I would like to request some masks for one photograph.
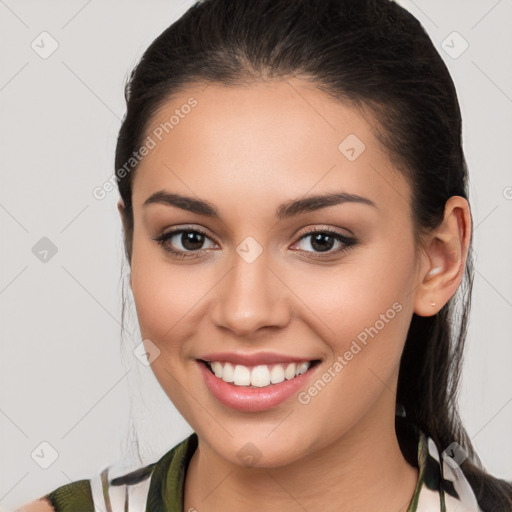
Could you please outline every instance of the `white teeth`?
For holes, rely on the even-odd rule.
[[[289,380],[295,377],[296,369],[296,364],[294,363],[290,363],[287,367],[284,373],[286,379]]]
[[[270,372],[270,377],[269,375],[270,381],[274,384],[276,384],[284,381],[285,377],[285,372],[282,365],[278,364],[279,365],[274,366]]]
[[[220,378],[222,378],[223,372],[223,368],[221,363],[219,362],[213,362],[211,365],[212,369],[217,377]]]
[[[265,387],[273,384],[277,384],[303,374],[308,370],[311,364],[310,362],[294,363],[287,364],[285,369],[284,364],[266,365],[260,365],[252,367],[247,367],[243,365],[236,365],[234,366],[230,363],[226,363],[216,361],[208,363],[216,377],[221,379],[226,382],[241,386]]]
[[[233,381],[235,385],[242,386],[246,386],[250,385],[251,381],[251,374],[250,370],[246,367],[241,365],[236,365],[234,370]]]
[[[296,376],[298,376],[305,373],[308,369],[310,365],[310,363],[308,362],[303,362],[298,365],[296,371]]]
[[[252,385],[258,387],[264,387],[269,385],[271,381],[269,369],[266,365],[260,365],[253,368],[250,374],[250,380]]]
[[[233,382],[234,380],[234,370],[233,366],[229,363],[225,363],[225,364],[222,369],[222,374],[221,378],[226,382]]]

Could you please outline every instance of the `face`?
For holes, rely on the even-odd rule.
[[[133,184],[134,225],[131,282],[141,333],[153,361],[151,367],[163,389],[209,450],[238,465],[250,460],[269,467],[287,464],[337,444],[372,435],[394,422],[396,386],[400,358],[413,310],[413,292],[418,280],[418,263],[415,249],[410,188],[372,132],[375,121],[355,108],[338,102],[308,84],[295,80],[232,88],[215,85],[191,87],[173,98],[153,118],[146,134],[156,143],[138,165]],[[308,206],[308,197],[337,194],[337,200],[319,200]],[[205,202],[207,206],[185,201],[178,195]],[[174,114],[173,127],[161,129]]]

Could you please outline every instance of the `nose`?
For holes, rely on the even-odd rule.
[[[212,314],[212,320],[217,327],[231,331],[236,338],[251,337],[260,331],[285,327],[291,321],[293,309],[291,302],[293,295],[278,272],[269,267],[267,259],[264,252],[250,264],[237,254],[234,258],[234,265],[215,288],[216,292]]]

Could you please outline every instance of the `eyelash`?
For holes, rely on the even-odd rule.
[[[343,244],[339,249],[328,251],[324,253],[313,253],[316,254],[315,258],[324,258],[343,253],[357,244],[356,239],[341,234],[335,231],[323,228],[316,228],[305,233],[298,239],[296,243],[317,233],[326,234]],[[162,247],[165,252],[170,253],[179,258],[196,258],[195,253],[201,251],[201,249],[194,251],[181,251],[174,249],[167,245],[166,242],[178,234],[186,232],[189,233],[198,233],[209,239],[211,238],[203,231],[197,228],[182,228],[161,235],[153,239]],[[298,251],[301,252],[311,253],[313,251]]]

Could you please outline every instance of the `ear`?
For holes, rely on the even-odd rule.
[[[121,218],[123,224],[123,228],[124,230],[125,220],[125,207],[123,199],[120,198],[117,203],[117,208]]]
[[[415,289],[414,311],[417,315],[427,317],[436,314],[448,301],[455,293],[461,282],[464,272],[471,236],[471,214],[467,200],[459,196],[453,196],[445,203],[444,218],[441,224],[425,237],[423,241],[423,260],[420,266],[420,285]]]
[[[125,246],[125,253],[127,257],[129,264],[130,262],[130,258],[131,246],[126,250],[129,240],[127,240],[126,214],[125,209],[124,201],[120,198],[117,203],[117,208],[120,215],[123,227],[123,235]],[[130,273],[130,288],[132,285],[131,271]]]
[[[119,199],[117,203],[117,208],[120,215],[123,227],[123,231],[125,239],[126,239],[127,231],[127,223],[125,207],[123,199]]]

